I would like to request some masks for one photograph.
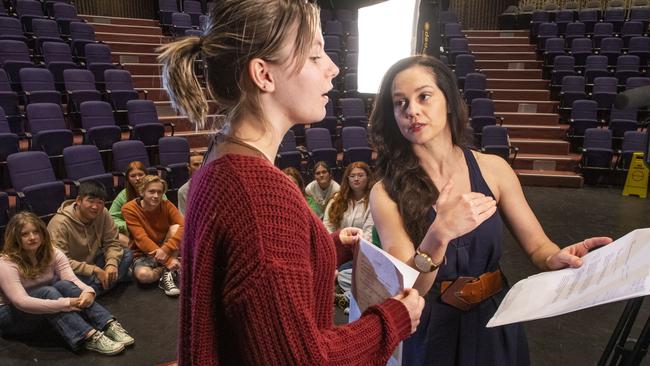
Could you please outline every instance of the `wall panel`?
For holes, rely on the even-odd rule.
[[[79,14],[132,18],[155,19],[155,10],[157,6],[157,0],[75,0],[74,3],[76,6]]]
[[[497,29],[497,16],[503,12],[514,1],[502,0],[452,0],[450,4],[450,9],[458,15],[463,25],[464,29]]]
[[[554,3],[561,7],[563,7],[565,3],[569,1],[578,2],[581,7],[586,4],[589,0],[557,0],[553,1],[545,0],[519,0],[520,7],[522,5],[530,4],[535,5],[536,8],[542,8],[543,5],[547,3]],[[634,0],[624,0],[626,7],[630,7]],[[607,1],[601,0],[601,4],[605,5]]]

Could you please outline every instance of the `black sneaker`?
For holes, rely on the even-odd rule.
[[[163,290],[167,296],[175,297],[180,295],[180,290],[175,284],[172,272],[166,269],[165,269],[159,281],[159,288]]]

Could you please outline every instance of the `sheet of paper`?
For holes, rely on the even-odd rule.
[[[406,288],[411,288],[418,277],[419,272],[372,244],[362,239],[354,262],[352,290],[352,296],[350,304],[349,322],[357,320],[368,307],[382,302],[389,298],[397,295]],[[401,342],[386,365],[401,365],[401,355],[402,347]]]
[[[575,270],[570,268],[535,275],[516,283],[508,293],[493,317],[486,326],[492,327],[519,322],[555,316],[598,305],[636,297],[650,295],[650,228],[632,231],[614,242],[590,253],[583,257],[583,265]]]

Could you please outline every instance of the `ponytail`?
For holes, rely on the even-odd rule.
[[[195,62],[202,49],[202,38],[196,37],[187,37],[180,40],[167,44],[163,45],[156,50],[162,53],[158,56],[158,60],[162,65],[162,76],[163,86],[167,91],[174,108],[187,116],[192,123],[199,129],[205,128],[205,122],[208,110],[208,101],[204,93],[194,70]]]

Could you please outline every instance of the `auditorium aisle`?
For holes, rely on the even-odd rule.
[[[569,143],[566,138],[567,124],[561,125],[557,111],[558,101],[552,100],[549,90],[549,81],[542,78],[542,62],[536,59],[535,46],[529,43],[528,31],[516,30],[469,30],[464,32],[468,38],[469,46],[476,59],[476,67],[487,76],[487,88],[492,91],[492,98],[495,103],[495,114],[504,118],[503,125],[508,128],[511,144],[519,148],[519,152],[513,166],[523,184],[531,186],[574,187],[582,187],[583,180],[577,168],[581,155],[570,152]]]
[[[107,366],[111,365],[148,366],[161,364],[175,359],[177,336],[177,322],[178,300],[166,297],[158,288],[139,289],[135,284],[129,284],[99,300],[122,322],[136,339],[136,343],[119,356],[108,357],[89,352],[73,353],[64,348],[63,342],[57,342],[51,332],[45,332],[36,340],[12,340],[0,339],[0,364],[11,366],[35,365],[42,364],[50,366],[69,365],[82,365]],[[524,191],[531,205],[551,239],[562,244],[570,244],[589,236],[608,235],[617,238],[634,229],[649,225],[650,207],[648,200],[631,197],[622,197],[619,189],[585,187],[581,189],[530,187],[525,187]],[[581,365],[595,365],[622,311],[624,303],[615,303],[577,312],[568,315],[526,323],[533,366]],[[536,272],[508,233],[504,247],[503,270],[512,284]],[[650,314],[650,305],[645,304],[637,323],[643,323]],[[343,313],[337,310],[336,322],[345,322]],[[650,365],[650,359],[646,358],[643,364]]]

